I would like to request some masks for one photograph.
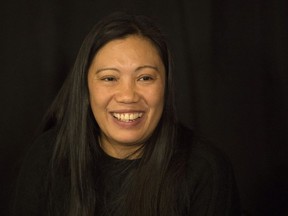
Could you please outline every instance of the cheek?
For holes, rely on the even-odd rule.
[[[91,88],[90,90],[89,88],[90,98],[90,105],[95,116],[97,110],[98,113],[99,109],[101,109],[106,106],[108,99],[108,95],[105,94],[105,90],[104,92],[99,89],[95,88]]]
[[[162,85],[161,87],[155,88],[153,91],[149,92],[149,98],[147,98],[147,101],[149,101],[151,107],[152,107],[158,112],[162,112],[162,111],[164,104],[164,91]]]
[[[103,94],[97,94],[93,93],[91,94],[90,95],[90,104],[91,108],[94,118],[98,125],[98,126],[102,127],[101,125],[106,122],[107,115],[106,110],[107,102],[107,98],[105,98]]]

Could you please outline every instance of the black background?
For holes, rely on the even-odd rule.
[[[13,190],[16,176],[23,157],[34,137],[34,133],[44,113],[56,94],[72,66],[81,43],[83,39],[95,22],[108,13],[120,9],[125,9],[151,16],[156,19],[167,36],[175,61],[175,74],[177,106],[179,119],[191,126],[210,139],[229,156],[233,164],[242,202],[243,208],[249,215],[273,215],[277,216],[288,215],[288,65],[287,61],[288,35],[288,1],[256,0],[247,1],[241,0],[112,0],[99,1],[93,0],[31,1],[10,0],[7,4],[1,3],[1,26],[0,131],[1,215],[7,215],[8,200]]]

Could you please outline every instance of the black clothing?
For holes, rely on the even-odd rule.
[[[235,216],[240,215],[239,201],[232,168],[226,157],[208,142],[197,140],[193,137],[192,132],[186,128],[182,128],[179,137],[179,145],[183,152],[187,153],[189,157],[187,164],[187,180],[190,199],[189,216]],[[44,215],[47,208],[47,198],[45,190],[45,184],[53,147],[56,135],[55,130],[50,130],[44,134],[35,142],[25,160],[19,176],[13,211],[13,215],[18,216],[30,215],[28,216]],[[131,160],[124,160],[113,158],[102,152],[100,163],[101,165],[98,171],[103,174],[105,185],[98,191],[103,197],[102,202],[99,206],[105,206],[105,199],[109,200],[109,197],[113,197],[126,175],[133,170],[137,169],[141,159]],[[69,177],[64,175],[59,178],[59,184],[54,192],[54,196],[57,201],[62,215],[67,214],[65,208],[67,200],[65,196],[68,190]],[[117,169],[124,164],[127,169],[124,172]],[[98,174],[94,177],[97,179]]]

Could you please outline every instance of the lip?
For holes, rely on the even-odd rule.
[[[146,111],[138,109],[132,109],[134,110],[130,109],[120,109],[122,110],[118,109],[120,110],[110,110],[109,112],[113,117],[113,114],[117,113],[120,114],[127,114],[125,113],[129,114],[136,113],[141,113],[143,116],[146,112]]]
[[[141,123],[142,123],[146,116],[146,112],[142,110],[130,110],[124,109],[126,110],[114,110],[109,112],[113,121],[117,126],[122,128],[125,129],[131,129],[139,127]],[[126,121],[128,122],[118,120],[118,119],[113,116],[114,113],[124,114],[125,113],[131,114],[132,113],[142,113],[142,115],[141,117],[136,119],[132,121]]]
[[[146,112],[142,109],[143,110],[139,109],[121,109],[117,110],[110,110],[109,113],[122,113],[120,114],[125,113],[138,113],[136,112],[140,113],[144,113]]]

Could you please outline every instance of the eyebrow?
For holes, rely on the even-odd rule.
[[[144,66],[140,66],[135,69],[135,72],[140,71],[140,70],[148,68],[153,69],[159,72],[159,68],[157,66],[147,65],[142,65]],[[120,70],[116,68],[112,67],[108,67],[104,68],[101,68],[97,70],[96,69],[96,74],[106,70],[113,70],[119,72],[120,72]]]

